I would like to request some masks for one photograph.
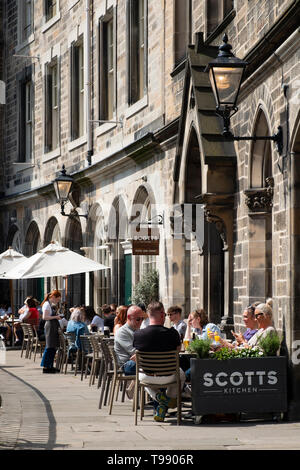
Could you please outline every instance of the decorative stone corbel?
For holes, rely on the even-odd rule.
[[[251,212],[270,212],[273,206],[274,184],[274,177],[267,177],[265,180],[268,186],[265,188],[253,189],[249,189],[244,191],[245,197],[245,202]]]

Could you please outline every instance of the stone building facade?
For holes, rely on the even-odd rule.
[[[2,251],[12,245],[28,256],[55,239],[72,249],[107,265],[109,269],[89,275],[79,274],[59,281],[69,303],[92,303],[97,310],[104,302],[128,303],[134,286],[145,271],[153,268],[159,271],[161,300],[167,305],[181,304],[186,314],[195,307],[205,307],[212,320],[222,324],[225,330],[242,327],[242,309],[255,300],[273,299],[275,325],[283,334],[290,360],[300,339],[299,197],[300,153],[299,96],[300,73],[299,58],[299,27],[300,5],[298,0],[269,1],[123,0],[61,0],[56,2],[8,0],[3,7],[3,46],[6,60],[2,75],[6,85],[6,106],[0,106],[3,132],[1,146],[1,194],[0,207]],[[284,137],[283,152],[279,154],[274,143],[267,141],[229,142],[221,138],[222,123],[215,113],[215,104],[205,67],[217,54],[225,30],[236,56],[249,62],[239,96],[239,109],[231,123],[235,135],[272,135],[282,125]],[[160,256],[132,256],[132,239],[138,234],[136,222],[153,221],[149,225],[160,237]],[[66,208],[67,212],[75,208],[72,218],[61,216],[52,183],[64,164],[75,181],[71,203]],[[51,284],[46,280],[15,282],[18,304],[29,291],[41,297]],[[297,397],[300,377],[297,365],[291,361],[292,379],[290,416],[300,415]]]

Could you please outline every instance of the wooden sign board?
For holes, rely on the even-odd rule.
[[[141,256],[144,255],[159,255],[159,238],[157,237],[145,236],[143,237],[135,237],[132,241],[132,254]]]

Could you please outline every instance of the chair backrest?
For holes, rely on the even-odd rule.
[[[90,335],[80,335],[81,347],[82,345],[82,351],[87,354],[91,353],[93,350],[89,340]]]
[[[64,335],[64,334],[60,328],[58,330],[59,335],[59,339],[60,349],[65,350],[67,346],[67,341],[65,336]]]
[[[148,352],[136,351],[136,371],[144,373],[148,375],[165,376],[176,374],[180,375],[179,374],[179,354],[177,350],[176,351],[158,352]]]
[[[114,372],[116,373],[121,370],[119,365],[118,362],[117,356],[115,351],[113,342],[107,341],[104,340],[104,343],[106,343],[110,356],[110,360],[113,366]]]
[[[113,367],[113,361],[111,353],[109,347],[110,344],[114,344],[112,340],[107,338],[101,337],[100,340],[100,344],[102,352],[102,354],[104,359],[105,365],[107,368],[108,369],[112,369]]]
[[[71,347],[75,345],[76,337],[76,336],[75,332],[67,332],[63,333],[69,347]]]
[[[30,339],[34,339],[35,337],[35,335],[33,327],[31,324],[27,324],[27,327],[28,335]]]
[[[91,335],[89,336],[88,337],[89,341],[92,348],[93,354],[95,358],[99,358],[101,353],[101,351],[100,338],[95,335]]]
[[[21,327],[24,335],[24,338],[28,338],[29,337],[28,324],[24,323],[21,323]]]

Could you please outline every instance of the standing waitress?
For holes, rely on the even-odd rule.
[[[54,290],[47,294],[43,302],[42,301],[43,320],[45,320],[45,333],[46,347],[43,356],[41,364],[43,367],[43,373],[55,373],[59,370],[53,367],[56,350],[59,345],[59,334],[58,332],[60,315],[56,314],[57,309],[57,305],[61,299],[61,294],[58,290]]]

